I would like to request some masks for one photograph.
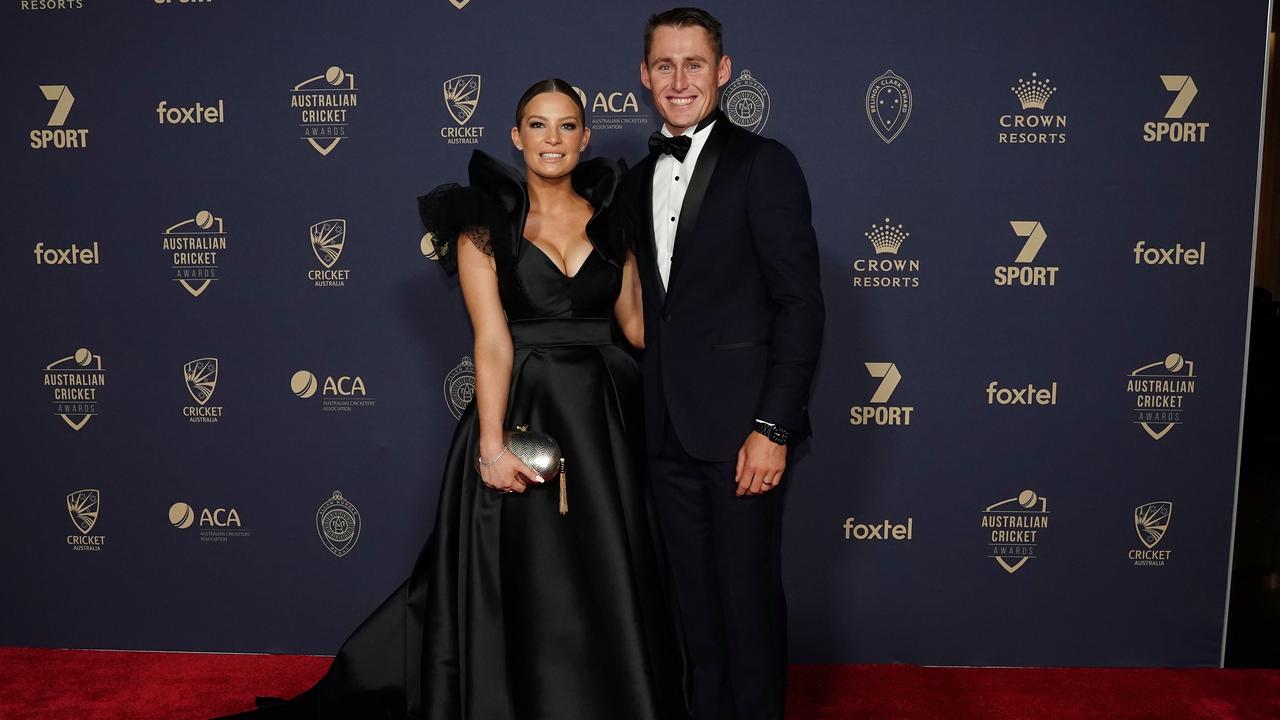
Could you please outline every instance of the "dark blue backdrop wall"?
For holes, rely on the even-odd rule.
[[[431,526],[442,459],[458,410],[471,397],[470,334],[457,287],[422,253],[414,197],[441,182],[461,180],[474,147],[516,161],[507,137],[517,93],[542,76],[565,76],[586,95],[595,154],[637,159],[657,122],[637,76],[646,8],[632,3],[484,0],[260,2],[4,0],[2,165],[4,382],[1,644],[185,650],[329,652],[401,580]],[[810,179],[828,309],[827,339],[813,397],[814,436],[791,478],[785,552],[794,660],[953,664],[1218,665],[1222,643],[1238,447],[1268,2],[912,2],[888,3],[715,2],[735,68],[725,103],[731,118],[793,147]]]

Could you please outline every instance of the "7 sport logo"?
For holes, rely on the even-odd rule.
[[[1058,266],[1034,265],[1037,256],[1048,238],[1046,230],[1039,221],[1010,221],[1010,225],[1016,236],[1026,239],[1011,265],[1002,265],[994,267],[994,285],[999,286],[1055,286]]]
[[[68,85],[43,85],[38,86],[46,100],[55,102],[45,128],[31,130],[29,134],[31,148],[36,149],[45,149],[52,148],[59,149],[82,148],[87,147],[88,129],[76,129],[63,127],[76,100]]]
[[[894,363],[882,362],[865,362],[865,366],[871,378],[880,378],[881,381],[873,393],[867,405],[853,405],[850,410],[850,424],[856,426],[876,425],[881,426],[909,426],[914,407],[910,406],[896,406],[888,404],[892,396],[902,379],[902,375]]]
[[[1166,90],[1176,94],[1162,121],[1151,121],[1143,124],[1143,138],[1145,142],[1205,142],[1209,123],[1183,120],[1190,106],[1198,93],[1198,89],[1192,77],[1188,75],[1161,75],[1160,78]]]

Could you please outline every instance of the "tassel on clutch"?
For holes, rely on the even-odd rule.
[[[550,479],[554,471],[558,470],[560,491],[559,511],[562,516],[568,512],[567,487],[565,472],[565,463],[559,444],[549,434],[528,430],[528,426],[518,426],[513,430],[504,432],[504,445],[508,451],[520,459],[523,463],[536,472],[542,481]]]

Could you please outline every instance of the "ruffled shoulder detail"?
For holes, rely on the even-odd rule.
[[[627,170],[623,160],[611,160],[603,158],[594,158],[581,163],[574,169],[572,180],[575,191],[590,202],[594,209],[593,216],[587,226],[587,232],[597,252],[610,263],[621,269],[633,244],[631,223],[628,215],[616,203],[618,190]]]
[[[525,213],[525,194],[522,181],[516,171],[490,156],[478,150],[473,153],[468,169],[471,184],[467,186],[451,183],[440,185],[427,194],[417,198],[419,213],[427,234],[425,238],[432,246],[435,258],[449,275],[457,273],[457,244],[463,236],[488,255],[496,258],[508,256]]]

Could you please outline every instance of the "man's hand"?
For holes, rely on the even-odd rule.
[[[757,495],[773,490],[779,485],[786,466],[787,446],[772,442],[762,434],[752,431],[738,452],[735,480],[737,483],[736,496]]]

